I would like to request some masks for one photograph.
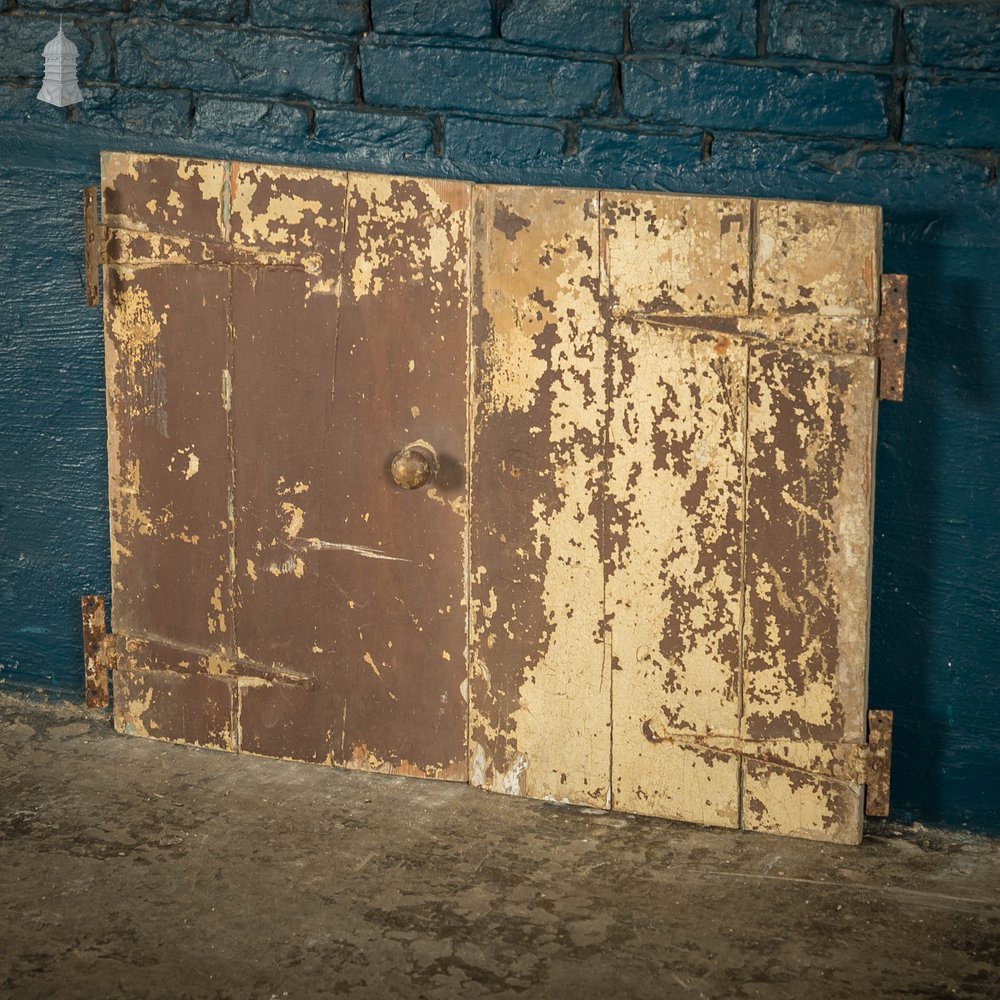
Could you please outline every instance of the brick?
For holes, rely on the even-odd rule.
[[[308,133],[308,117],[305,109],[281,103],[201,98],[196,103],[192,135],[194,140],[216,142],[220,140],[254,148],[283,148],[302,145]]]
[[[633,50],[641,51],[673,52],[715,56],[750,57],[756,55],[756,3],[751,0],[631,0],[630,31]]]
[[[906,86],[905,117],[902,139],[906,143],[922,143],[931,145],[988,148],[1000,148],[1000,79],[938,80],[911,78]]]
[[[367,15],[364,0],[250,0],[250,20],[255,25],[266,27],[282,27],[303,31],[322,31],[345,35],[363,33],[368,27]]]
[[[459,176],[491,183],[558,183],[564,164],[564,136],[561,129],[554,127],[514,124],[455,117],[446,119],[444,125],[444,155]]]
[[[160,86],[186,88],[254,97],[303,97],[332,102],[350,102],[353,98],[352,48],[347,43],[250,30],[142,23],[125,24],[117,31],[118,75],[120,82],[141,87]]]
[[[372,0],[371,6],[374,31],[386,34],[417,35],[436,35],[466,37],[486,37],[492,34],[493,26],[492,6],[489,0]]]
[[[310,145],[341,154],[362,169],[386,169],[410,161],[427,159],[433,154],[432,131],[429,121],[411,116],[331,109],[317,111],[314,120],[315,132]]]
[[[3,53],[3,74],[6,79],[36,79],[40,87],[44,71],[43,49],[45,44],[59,31],[59,18],[44,18],[14,13],[0,17],[0,49]],[[78,47],[77,72],[81,80],[110,80],[111,58],[110,33],[106,24],[74,19],[64,20],[64,34]]]
[[[245,0],[133,0],[130,12],[131,16],[193,19],[218,22],[238,22],[244,19],[246,8]]]
[[[780,55],[832,61],[883,64],[891,62],[893,47],[893,7],[885,0],[824,0],[770,0],[766,6],[767,26],[766,44],[768,55]]]
[[[884,102],[888,81],[871,74],[842,73],[838,71],[808,72],[790,69],[695,61],[677,62],[637,59],[623,62],[623,89],[626,114],[637,119],[709,128],[724,128],[826,136],[845,135],[857,138],[883,138],[888,130]]]
[[[589,0],[585,4],[573,0],[510,0],[503,12],[499,32],[506,41],[554,48],[611,53],[620,53],[623,49],[624,33],[624,14],[622,0]]]
[[[76,11],[92,15],[99,11],[121,11],[122,7],[121,0],[18,0],[17,7],[20,10],[30,11],[37,10],[41,12],[56,11]]]
[[[654,135],[637,132],[583,127],[581,131],[577,159],[582,167],[594,180],[581,182],[615,188],[629,188],[651,190],[706,190],[706,183],[698,181],[696,175],[700,165],[700,133],[689,131],[666,135]]]
[[[955,67],[981,70],[1000,69],[1000,7],[993,3],[977,6],[972,4],[910,7],[904,10],[904,28],[912,53],[912,59],[926,66]]]
[[[394,47],[367,44],[361,48],[363,90],[367,103],[389,107],[422,108],[517,116],[567,117],[590,113],[605,113],[610,110],[613,75],[610,63],[570,60],[490,50],[416,46]]]
[[[107,131],[173,136],[187,135],[190,128],[191,96],[189,92],[170,90],[144,91],[112,87],[98,87],[83,89],[83,102],[75,108],[73,121]]]

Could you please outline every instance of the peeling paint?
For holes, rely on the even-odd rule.
[[[737,199],[518,188],[125,154],[103,156],[110,498],[115,632],[167,636],[186,652],[162,670],[136,650],[122,674],[118,729],[183,742],[390,773],[463,780],[501,792],[848,843],[859,837],[864,759],[872,476],[881,216],[876,208]],[[417,436],[443,457],[437,478],[423,490],[395,490],[387,472],[393,454]],[[316,670],[309,684],[286,665],[301,662]]]

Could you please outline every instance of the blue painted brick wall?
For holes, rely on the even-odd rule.
[[[906,403],[881,407],[871,658],[871,703],[896,710],[893,804],[897,817],[1000,831],[1000,572],[1000,182],[1000,4],[903,0],[256,0],[0,0],[0,422],[0,685],[76,698],[83,692],[78,597],[109,590],[101,315],[84,305],[79,191],[98,179],[98,152],[106,148],[231,157],[503,182],[581,185],[865,202],[884,205],[886,269],[911,276],[911,335]],[[44,46],[61,16],[79,51],[83,104],[60,110],[36,101]]]

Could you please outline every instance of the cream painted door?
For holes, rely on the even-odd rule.
[[[481,188],[474,195],[471,722],[470,773],[473,783],[496,790],[703,823],[845,842],[861,839],[867,729],[867,651],[881,232],[878,208],[591,191]]]

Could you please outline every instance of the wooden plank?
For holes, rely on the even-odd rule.
[[[452,778],[465,776],[465,609],[464,604],[466,288],[466,185],[289,171],[240,169],[236,174],[233,218],[234,239],[246,248],[287,249],[290,267],[235,268],[234,317],[237,339],[233,395],[236,472],[240,655],[315,675],[319,692],[312,703],[291,692],[241,683],[241,745],[250,751],[329,761],[370,769]],[[418,491],[399,490],[388,473],[395,451],[416,438],[431,441],[441,457],[441,470],[430,486]]]
[[[829,357],[788,349],[755,346],[750,353],[747,468],[745,655],[743,736],[752,740],[779,739],[864,743],[865,735],[875,413],[875,360],[858,356]],[[773,829],[791,794],[803,798],[798,812],[807,812],[819,786],[795,782],[770,785],[757,765],[745,773],[757,781],[754,796],[771,819],[764,821],[749,805],[749,790],[744,795],[746,827]],[[860,835],[860,810],[829,807],[822,814],[853,826],[831,832],[830,838],[852,841]],[[836,790],[836,800],[855,802],[857,788]],[[818,827],[804,820],[789,827],[792,836]],[[768,799],[768,788],[780,788],[781,807]]]
[[[810,772],[744,757],[743,766],[743,825],[745,829],[835,843],[860,844],[863,832],[862,785],[814,775]]]
[[[113,631],[169,638],[182,644],[220,652],[232,649],[232,580],[230,563],[229,463],[225,388],[227,383],[229,274],[214,268],[149,267],[140,271],[109,266],[105,276],[105,335],[111,528]]]
[[[608,804],[610,751],[610,669],[604,641],[601,484],[606,415],[606,344],[599,304],[598,199],[595,192],[517,188],[479,188],[474,210],[472,523],[471,528],[471,661],[470,780],[474,785],[498,791],[603,807]]]
[[[335,685],[325,684],[306,687],[257,678],[240,677],[237,682],[239,709],[239,751],[244,753],[324,764],[342,763],[344,759],[344,733],[343,720],[346,703],[344,692]]]
[[[119,152],[104,152],[101,157],[102,175],[102,214],[105,225],[150,231],[166,235],[207,239],[225,239],[228,230],[227,166],[226,162]]]
[[[674,743],[669,736],[709,734],[735,737],[739,733],[744,431],[748,348],[723,334],[619,323],[613,334],[622,379],[614,394],[610,439],[612,443],[607,521],[610,535],[606,583],[613,666],[614,808],[734,828],[739,820],[739,755]]]
[[[738,316],[747,314],[749,297],[750,202],[746,199],[602,192],[602,255],[612,298],[612,307],[622,313]]]
[[[751,311],[755,313],[803,313],[829,317],[874,317],[878,314],[881,264],[881,209],[876,206],[841,205],[786,201],[761,200],[754,203],[755,221]]]
[[[356,606],[349,609],[341,650],[352,671],[345,744],[348,767],[466,781],[467,685],[466,525],[467,521],[467,402],[470,184],[351,174],[347,215],[339,360],[332,415],[341,435],[331,463],[326,495],[340,498],[340,517],[323,537],[389,553],[396,562],[328,551],[321,557],[336,565],[354,564],[351,586]],[[414,491],[397,486],[389,473],[393,457],[408,444],[427,443],[436,451],[439,468],[432,483]]]
[[[120,666],[115,669],[114,721],[116,730],[121,733],[230,751],[234,751],[236,726],[235,679],[204,674],[182,673],[171,670],[149,670]]]

